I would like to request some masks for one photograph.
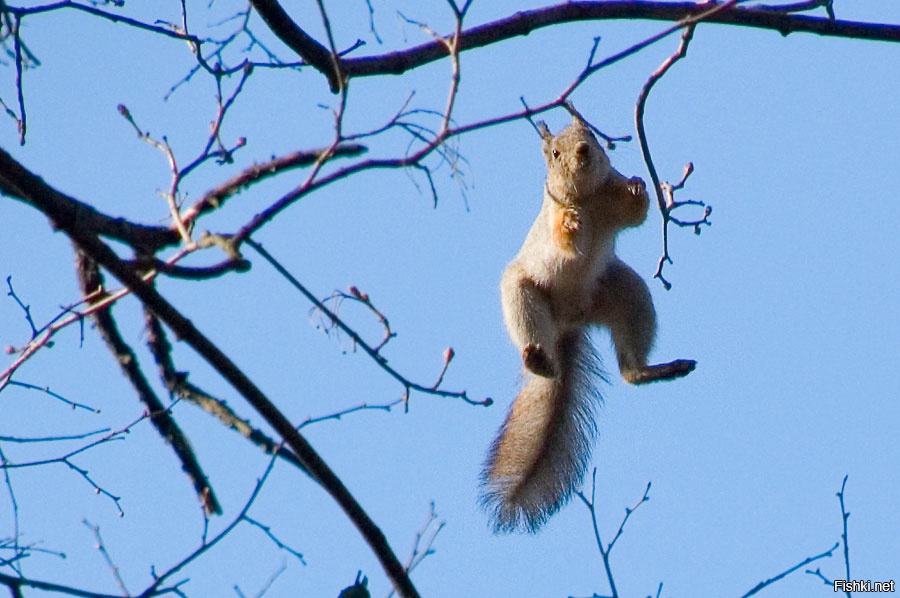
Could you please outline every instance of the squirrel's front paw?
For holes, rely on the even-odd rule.
[[[628,188],[631,194],[635,196],[641,196],[646,193],[646,186],[643,180],[639,177],[632,177],[628,182]]]
[[[580,221],[578,215],[575,211],[568,209],[560,209],[553,213],[551,221],[551,235],[554,243],[557,247],[570,252],[575,251],[576,234],[580,225]]]
[[[527,344],[522,352],[522,358],[524,366],[530,371],[535,374],[543,377],[552,378],[556,376],[556,371],[551,361],[544,350],[540,345]]]
[[[562,212],[560,226],[567,234],[573,234],[578,231],[580,224],[579,216],[574,211],[566,210]]]

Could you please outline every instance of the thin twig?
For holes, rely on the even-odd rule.
[[[434,544],[438,535],[446,525],[446,521],[438,521],[438,516],[435,510],[435,505],[433,501],[430,504],[430,510],[425,522],[420,529],[416,532],[411,553],[405,565],[407,572],[411,573],[429,556],[435,553]],[[388,593],[386,598],[391,598],[395,593],[393,590]],[[356,582],[359,583],[358,577]]]
[[[246,515],[244,515],[243,520],[262,531],[276,546],[292,555],[304,565],[307,564],[302,554],[285,544],[274,535],[270,527],[265,525]]]
[[[106,547],[101,535],[99,526],[91,523],[86,519],[82,523],[91,530],[94,536],[96,542],[95,546],[102,556],[110,570],[123,596],[131,596],[121,575],[120,569],[113,560]]]
[[[763,589],[782,579],[791,573],[817,560],[832,556],[833,552],[838,548],[839,543],[835,543],[835,545],[830,549],[817,555],[807,558],[801,562],[766,580],[759,582],[756,586],[746,593],[741,596],[741,598],[747,598],[757,593]]]
[[[615,544],[622,535],[625,525],[632,514],[636,510],[644,503],[649,501],[649,493],[651,486],[651,482],[648,483],[642,496],[633,506],[625,509],[625,515],[621,521],[611,541],[605,545],[601,538],[597,519],[596,498],[596,477],[597,471],[595,467],[592,473],[592,492],[589,500],[582,491],[578,491],[574,494],[586,505],[590,512],[596,543],[600,552],[611,593],[611,598],[618,598],[619,596],[615,583],[610,561],[611,552]]]
[[[23,63],[22,49],[23,45],[20,36],[21,16],[16,14],[13,19],[13,33],[14,41],[16,76],[15,80],[18,106],[19,110],[18,122],[19,144],[24,146],[27,126],[27,117],[25,105],[23,85],[23,72],[24,68]]]
[[[14,558],[9,559],[12,569],[21,574],[21,571],[15,562],[23,553],[22,548],[19,543],[21,533],[20,531],[19,508],[9,469],[3,466],[4,480],[10,502],[13,524],[13,534],[12,538]],[[8,460],[0,445],[0,463],[7,464]]]
[[[301,429],[310,425],[330,420],[339,420],[344,416],[363,411],[371,411],[373,410],[390,412],[392,408],[401,404],[406,404],[405,400],[401,398],[385,404],[369,404],[365,403],[322,416],[314,417],[309,417],[299,424],[296,428]]]
[[[113,494],[95,482],[87,470],[76,465],[72,459],[80,454],[110,442],[122,439],[135,426],[150,415],[145,413],[122,428],[108,432],[98,439],[70,451],[59,457],[42,459],[28,462],[11,462],[5,459],[0,464],[0,468],[7,470],[40,467],[51,464],[61,464],[80,475],[93,489],[96,493],[105,496],[113,501],[120,516],[125,516],[121,506],[121,497]]]
[[[136,598],[148,598],[165,593],[164,582],[182,570],[201,556],[212,549],[224,539],[241,523],[247,521],[248,514],[259,495],[274,467],[275,457],[269,460],[265,470],[262,475],[257,481],[251,494],[238,515],[214,537],[208,540],[204,537],[199,547],[165,571],[154,576],[154,581]]]
[[[840,504],[842,520],[842,533],[841,537],[843,545],[843,551],[845,570],[845,580],[851,580],[849,551],[848,538],[848,528],[847,524],[850,514],[846,511],[844,499],[846,485],[849,475],[848,473],[843,479],[841,489],[837,494]],[[845,591],[847,598],[851,598],[851,592]]]
[[[407,392],[413,390],[427,394],[450,398],[457,398],[473,405],[490,406],[493,402],[491,398],[477,400],[469,398],[466,391],[448,391],[433,387],[429,387],[413,382],[401,374],[387,363],[387,360],[362,338],[350,327],[325,305],[289,272],[270,254],[260,245],[251,239],[245,241],[269,263],[273,268],[318,309],[328,315],[329,319],[346,334],[383,369],[392,377],[403,385]]]
[[[9,379],[6,384],[10,386],[16,386],[32,390],[38,391],[52,397],[69,406],[73,409],[82,409],[98,415],[101,411],[99,409],[77,402],[70,400],[63,396],[51,390],[50,387],[44,386],[40,386],[28,383],[16,381]]]
[[[663,249],[654,277],[659,279],[667,291],[671,288],[671,284],[663,275],[664,263],[673,263],[668,250],[668,225],[672,219],[670,214],[676,207],[673,195],[670,202],[666,200],[664,187],[661,183],[649,149],[644,123],[645,106],[651,90],[676,62],[685,56],[693,36],[697,23],[712,18],[717,14],[736,5],[741,0],[729,0],[680,23],[685,26],[679,46],[676,51],[663,62],[650,76],[639,94],[635,110],[635,123],[637,135],[643,158],[649,172],[662,218],[662,239]],[[682,180],[678,185],[669,187],[670,194],[682,186],[693,167],[685,170]],[[702,221],[708,223],[709,209]],[[695,228],[699,233],[699,223]]]
[[[820,568],[816,567],[818,568],[815,571],[807,569],[804,573],[809,574],[819,578],[826,586],[833,588],[833,580],[829,579],[830,578],[825,577]]]
[[[110,291],[100,288],[95,289],[81,300],[66,307],[47,324],[38,330],[38,336],[21,348],[6,351],[19,353],[18,357],[0,374],[0,393],[12,383],[12,375],[40,350],[53,345],[53,337],[62,330],[77,323],[83,326],[84,318],[109,307],[117,301],[131,292],[126,288]],[[165,263],[171,265],[190,253],[192,249],[184,248]],[[152,280],[158,273],[152,270],[141,276],[144,281]]]
[[[31,340],[38,336],[39,332],[35,325],[34,321],[31,314],[30,305],[26,305],[19,297],[15,291],[12,284],[12,277],[10,274],[6,279],[8,289],[7,296],[11,297],[22,310],[25,314],[25,318],[31,329]]]

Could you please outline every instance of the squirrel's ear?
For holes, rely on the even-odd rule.
[[[573,120],[573,124],[583,126],[581,127],[589,128],[587,123],[571,102],[566,102],[566,108],[572,115]]]
[[[536,123],[537,129],[542,140],[546,142],[552,140],[553,136],[548,127],[544,121],[540,121]]]
[[[590,128],[586,121],[582,118],[580,114],[576,112],[572,112],[573,120],[573,125],[581,127],[585,129],[589,129]]]

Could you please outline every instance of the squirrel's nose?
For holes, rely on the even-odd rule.
[[[581,141],[576,145],[575,150],[576,154],[580,156],[586,156],[589,151],[589,145],[585,142]]]

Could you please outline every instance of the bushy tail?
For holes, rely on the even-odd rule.
[[[596,433],[594,418],[595,406],[602,400],[597,385],[604,377],[586,331],[578,331],[561,338],[559,347],[560,375],[556,378],[547,378],[533,375],[514,401],[498,436],[491,447],[482,476],[482,504],[489,510],[495,531],[535,531],[567,501],[583,477]]]

